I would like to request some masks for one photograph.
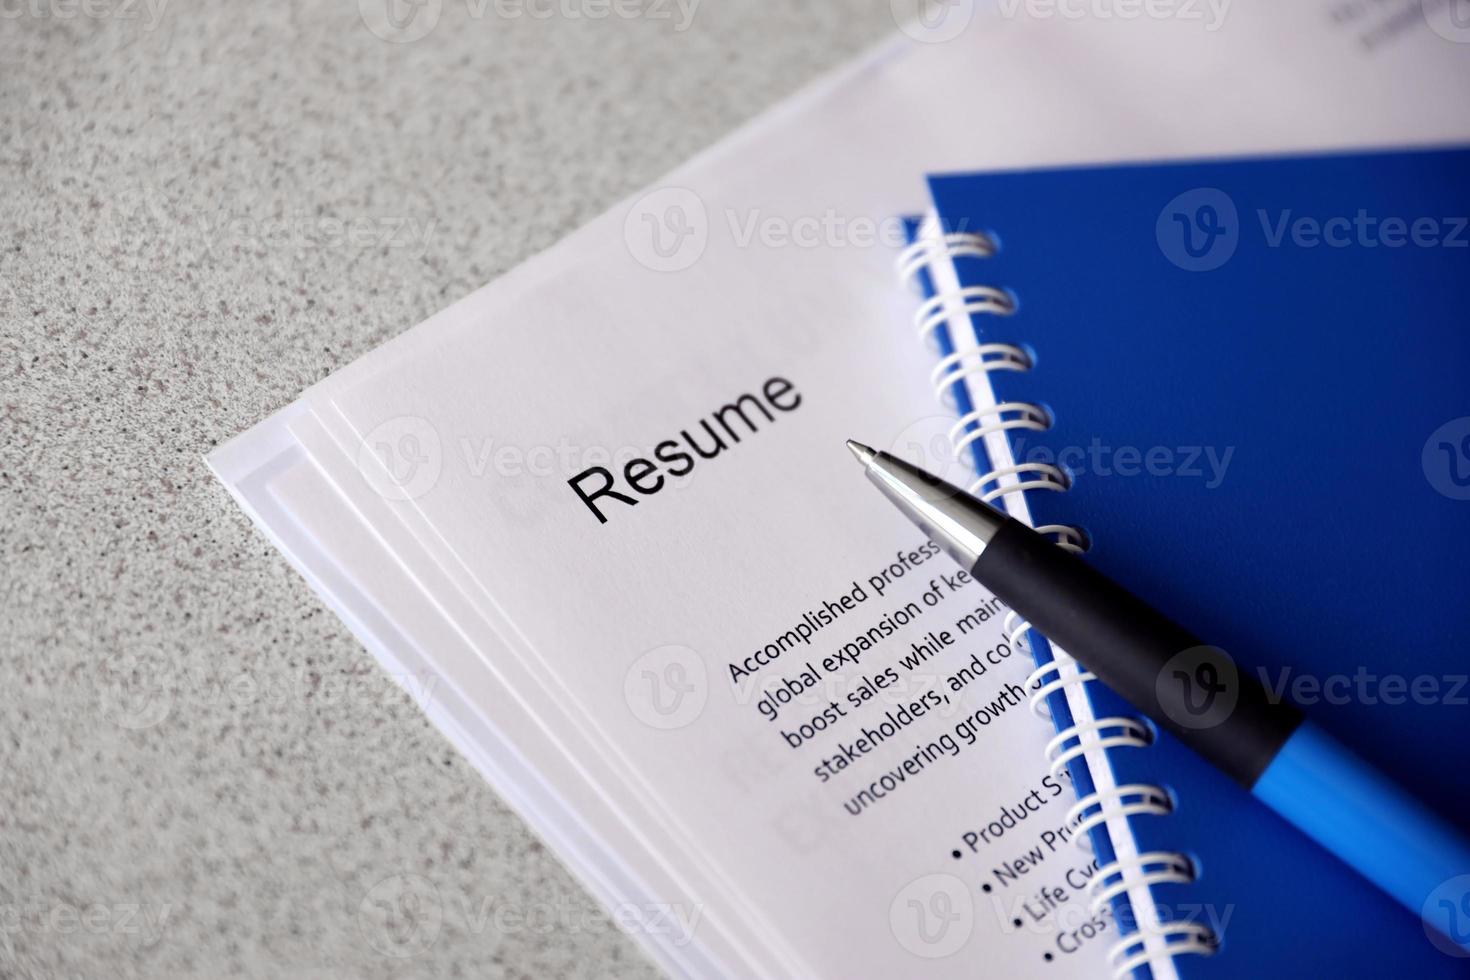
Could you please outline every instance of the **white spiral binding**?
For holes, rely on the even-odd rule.
[[[931,374],[931,381],[943,402],[954,409],[952,390],[953,383],[971,375],[997,370],[1027,371],[1031,368],[1030,356],[1022,349],[1010,344],[991,343],[976,346],[947,355],[938,362]],[[986,409],[982,414],[988,415],[1000,410],[998,406]],[[1038,410],[1045,417],[1045,412],[1038,406],[1028,406]]]
[[[1014,312],[1016,307],[1013,298],[1002,290],[987,286],[970,286],[949,292],[935,295],[920,305],[915,315],[916,328],[921,339],[927,339],[934,329],[943,324],[955,313],[979,313],[1006,316]]]
[[[1173,804],[1166,790],[1151,784],[1136,783],[1118,786],[1084,795],[1067,812],[1063,822],[1079,837],[1110,818],[1138,815],[1167,815],[1172,812]]]
[[[1161,956],[1214,955],[1220,945],[1213,931],[1199,923],[1179,922],[1137,928],[1112,946],[1107,956],[1118,979]],[[1172,852],[1150,852],[1100,865],[1088,890],[1094,913],[1131,887],[1193,883],[1197,871],[1188,856]],[[1065,815],[1079,845],[1090,851],[1089,830],[1112,818],[1144,815],[1165,816],[1174,806],[1166,789],[1148,784],[1130,784],[1084,795]],[[1071,725],[1057,732],[1045,748],[1053,776],[1061,774],[1072,760],[1093,749],[1142,748],[1153,743],[1152,729],[1137,718],[1109,717]],[[1032,358],[1023,347],[1003,343],[981,343],[941,357],[930,376],[941,403],[955,409],[954,384],[982,372],[1031,370]],[[1053,425],[1048,411],[1040,405],[1013,401],[975,408],[959,416],[947,435],[956,459],[989,434],[1016,429],[1043,431]],[[913,317],[918,336],[932,346],[934,331],[956,314],[1010,315],[1016,311],[1015,297],[1001,288],[978,285],[933,294],[918,307]],[[998,250],[994,240],[982,233],[950,233],[918,239],[899,255],[896,265],[905,284],[937,259],[989,258]],[[967,490],[987,502],[1017,491],[1034,490],[1066,491],[1071,485],[1069,476],[1054,465],[1032,462],[981,472]],[[1097,680],[1096,674],[1082,669],[1065,675],[1056,660],[1038,666],[1024,682],[1032,712],[1050,719],[1050,695]],[[1065,525],[1045,525],[1034,528],[1064,549],[1078,555],[1088,550],[1089,541],[1081,529]],[[1003,620],[1003,633],[1013,648],[1029,650],[1030,623],[1011,609]],[[1149,949],[1151,939],[1162,942],[1162,952]]]
[[[1062,675],[1060,664],[1054,660],[1039,666],[1031,672],[1023,683],[1024,687],[1031,692],[1028,699],[1029,707],[1038,717],[1049,720],[1052,716],[1047,703],[1051,695],[1070,686],[1078,686],[1097,679],[1095,674],[1081,670],[1073,676]],[[1029,622],[1019,619],[1020,628],[1026,630],[1031,629]],[[1054,672],[1055,678],[1049,678]]]
[[[1035,462],[1025,462],[1014,465],[992,469],[982,474],[967,488],[968,492],[979,497],[981,501],[988,503],[1006,494],[1027,490],[1066,491],[1070,486],[1070,479],[1062,470],[1050,464]],[[1009,485],[1001,482],[1001,477],[1014,476],[1019,477],[1018,482]],[[988,489],[984,489],[991,484],[996,484]]]
[[[1013,648],[1018,648],[1030,653],[1030,644],[1025,635],[1030,628],[1030,623],[1014,610],[1008,610],[1003,620],[1003,630],[1007,640]]]
[[[1132,932],[1109,949],[1108,957],[1116,978],[1125,977],[1139,967],[1152,962],[1158,954],[1150,952],[1146,945],[1148,938],[1157,937],[1165,942],[1166,956],[1173,957],[1192,954],[1210,956],[1218,952],[1219,942],[1213,930],[1197,922],[1174,922]]]
[[[1088,888],[1090,907],[1094,913],[1100,912],[1106,904],[1129,887],[1130,883],[1125,880],[1125,870],[1138,873],[1136,882],[1149,885],[1170,883],[1187,884],[1195,880],[1194,865],[1188,858],[1175,852],[1147,852],[1128,859],[1110,862],[1097,870]]]
[[[1144,723],[1134,718],[1122,717],[1109,717],[1072,725],[1061,731],[1047,744],[1044,751],[1050,761],[1051,775],[1059,777],[1070,761],[1093,748],[1104,749],[1115,747],[1146,747],[1153,742],[1152,732]],[[1088,732],[1095,733],[1100,737],[1093,743],[1085,745],[1082,736]]]
[[[967,257],[989,258],[996,250],[994,243],[987,235],[969,233],[952,233],[933,238],[928,237],[917,239],[900,253],[897,264],[900,276],[907,285],[915,274],[941,256],[950,258]]]
[[[1043,431],[1051,426],[1050,416],[1044,408],[1025,402],[1004,402],[985,408],[973,410],[963,414],[949,431],[948,438],[957,459],[974,443],[994,432],[1023,428],[1035,431]],[[993,416],[997,419],[993,422],[983,423],[984,419]],[[976,428],[966,430],[972,423]],[[946,381],[946,391],[950,382]]]

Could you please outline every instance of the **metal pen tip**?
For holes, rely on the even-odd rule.
[[[906,516],[967,569],[973,568],[985,546],[1007,520],[1005,514],[954,486],[900,458],[880,452],[853,440],[847,440],[847,447],[864,466],[865,476]]]
[[[869,447],[854,440],[849,439],[845,441],[847,447],[860,462],[866,466],[871,462],[876,455],[875,451]]]

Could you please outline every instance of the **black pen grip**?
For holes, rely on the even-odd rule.
[[[1225,652],[1203,644],[1199,639],[1083,561],[1017,521],[1009,519],[990,539],[971,570],[974,578],[1146,716],[1249,789],[1302,719],[1299,711],[1287,701],[1271,701],[1262,685],[1239,671]]]

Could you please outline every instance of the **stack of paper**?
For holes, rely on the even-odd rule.
[[[1457,135],[1436,105],[1456,89],[1441,53],[1454,46],[1418,21],[1397,33],[1304,5],[1149,5],[1139,16],[1064,15],[1019,5],[977,17],[952,39],[898,39],[783,105],[543,254],[342,370],[211,456],[211,465],[253,520],[398,680],[417,693],[436,724],[673,976],[1095,976],[1118,929],[1080,895],[1094,862],[1065,826],[1073,791],[1042,756],[1052,730],[1024,705],[1029,658],[1002,638],[1001,609],[863,483],[842,443],[850,436],[884,447],[929,446],[951,423],[926,381],[933,361],[908,328],[915,302],[891,269],[903,241],[898,216],[920,209],[923,173],[941,170],[1433,141]]]

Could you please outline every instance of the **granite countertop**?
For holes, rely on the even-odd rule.
[[[375,35],[384,0],[241,4],[146,0],[21,0],[0,12],[0,156],[6,181],[0,207],[0,630],[0,977],[86,978],[633,977],[656,972],[551,855],[435,731],[233,505],[205,468],[202,454],[292,400],[306,386],[506,270],[894,28],[888,3],[770,5],[756,0],[634,4],[640,17],[572,17],[597,3],[424,0],[415,22],[434,29],[406,44]],[[382,900],[406,874],[426,883],[427,918]]]

